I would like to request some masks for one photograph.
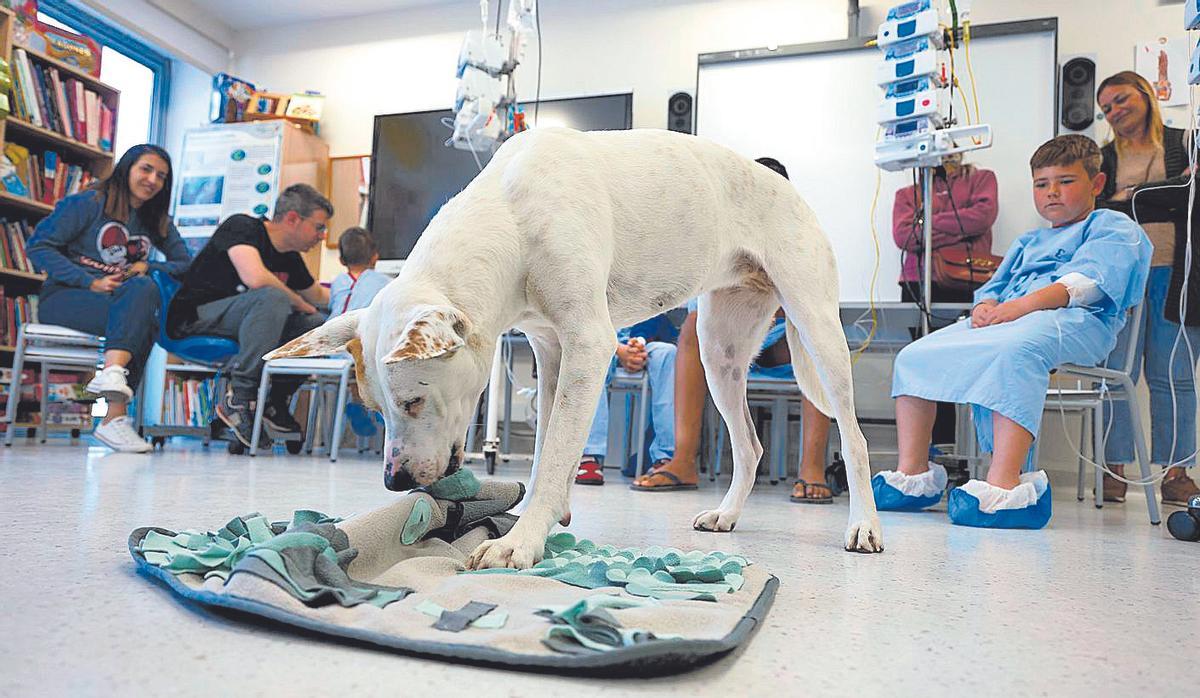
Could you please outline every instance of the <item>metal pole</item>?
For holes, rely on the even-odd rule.
[[[498,436],[499,428],[500,408],[503,395],[504,367],[502,352],[503,342],[503,336],[497,341],[494,354],[491,373],[487,391],[488,398],[486,408],[484,452],[498,453],[500,444]]]
[[[503,454],[511,451],[510,445],[511,429],[511,418],[513,403],[513,384],[509,377],[511,373],[513,364],[513,351],[511,337],[507,333],[499,340],[508,350],[500,354],[505,358],[503,364],[506,369],[502,372],[504,387],[504,407],[500,449]]]
[[[933,214],[932,195],[933,167],[922,167],[920,169],[922,180],[923,214],[923,281],[922,290],[925,311],[922,315],[922,326],[924,335],[928,335],[930,331],[932,264],[933,247],[932,242],[932,218]]]

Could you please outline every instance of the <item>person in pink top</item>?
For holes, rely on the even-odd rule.
[[[996,176],[992,171],[964,164],[959,154],[946,159],[943,169],[936,170],[933,186],[933,245],[935,254],[945,249],[991,253],[992,229],[998,213]],[[923,214],[920,188],[910,185],[897,191],[893,208],[893,236],[896,244],[903,252],[903,263],[900,281],[905,300],[911,301],[919,297],[918,286],[922,278]],[[940,288],[935,280],[932,292],[934,302],[971,302],[973,291]]]
[[[998,215],[998,189],[996,176],[992,171],[962,163],[962,155],[947,157],[942,168],[937,168],[933,184],[933,201],[932,240],[935,255],[949,249],[972,253],[992,253],[992,227]],[[920,186],[911,185],[896,191],[893,209],[893,239],[902,252],[901,300],[914,303],[922,298],[921,285],[923,278],[923,209]],[[954,405],[939,403],[933,436],[934,443],[949,443],[954,441],[955,434]],[[933,302],[973,302],[973,289],[946,288],[934,280],[930,296]],[[936,315],[931,319],[931,330],[953,323],[956,318],[951,314],[943,318]],[[980,279],[977,285],[982,285],[986,279]]]

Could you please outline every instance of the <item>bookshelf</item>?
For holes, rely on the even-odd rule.
[[[112,160],[112,153],[91,145],[69,138],[64,135],[21,119],[15,116],[10,116],[7,120],[6,130],[10,138],[17,141],[34,143],[43,148],[56,150],[61,154],[88,160]],[[106,172],[97,176],[103,176]]]
[[[121,92],[77,68],[35,50],[14,45],[15,14],[9,9],[0,5],[0,56],[7,60],[14,84],[9,93],[9,117],[0,121],[0,148],[6,155],[28,153],[31,157],[26,162],[14,162],[28,196],[0,186],[0,313],[0,367],[11,367],[15,350],[16,324],[36,319],[36,296],[46,276],[33,269],[23,247],[37,222],[53,211],[57,200],[72,192],[67,182],[72,181],[76,190],[111,173],[115,160],[110,146],[101,148],[100,131],[91,117],[102,109],[110,112],[108,144],[112,142]],[[22,76],[28,79],[37,78],[46,82],[24,83],[44,90],[38,94],[41,124],[35,122],[26,108],[20,81]],[[74,437],[83,425],[59,423],[44,415],[36,421],[19,421],[15,428],[70,429]],[[62,163],[62,171],[45,167],[53,151],[53,161]],[[35,181],[29,181],[35,171],[44,175]],[[50,120],[60,112],[65,115],[57,122]],[[8,384],[0,387],[7,401]],[[44,177],[47,170],[53,171],[55,177]],[[89,122],[95,132],[88,133]]]
[[[22,84],[63,88],[52,93],[66,98],[66,92],[94,95],[97,111],[100,104],[114,113],[110,124],[114,131],[120,91],[73,66],[35,50],[14,45],[15,14],[11,10],[0,5],[0,52],[8,61],[14,84],[9,94],[10,116],[0,123],[0,147],[8,154],[11,145],[30,155],[28,163],[15,163],[28,196],[0,186],[0,218],[4,223],[0,228],[0,292],[5,302],[0,308],[0,318],[9,319],[9,303],[23,303],[23,320],[35,314],[26,299],[37,293],[46,275],[34,271],[22,246],[35,225],[54,209],[54,203],[69,192],[65,184],[45,188],[48,154],[52,152],[63,169],[74,166],[75,188],[83,187],[86,180],[105,177],[112,169],[115,156],[98,142],[88,143],[86,104],[73,100],[57,101],[45,91],[32,93],[42,96],[38,103],[45,109],[40,116],[42,124],[34,123],[25,106],[33,95],[22,95]],[[17,317],[13,315],[13,322],[5,322],[0,337],[0,348],[13,344]],[[65,106],[67,117],[55,124],[48,112],[57,113],[58,104]],[[11,365],[11,352],[0,351],[0,364]],[[47,82],[28,82],[35,75]],[[85,117],[77,121],[72,116]]]

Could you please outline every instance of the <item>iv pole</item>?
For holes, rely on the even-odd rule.
[[[923,277],[922,292],[924,304],[924,311],[922,315],[922,336],[930,334],[930,316],[932,312],[931,297],[932,263],[933,248],[932,243],[932,218],[933,214],[932,195],[933,167],[925,166],[919,168],[921,173],[922,185],[923,231]]]

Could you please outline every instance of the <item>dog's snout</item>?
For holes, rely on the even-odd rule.
[[[384,480],[385,488],[391,491],[407,491],[415,488],[419,486],[417,482],[408,470],[389,461],[385,463],[384,474]]]

